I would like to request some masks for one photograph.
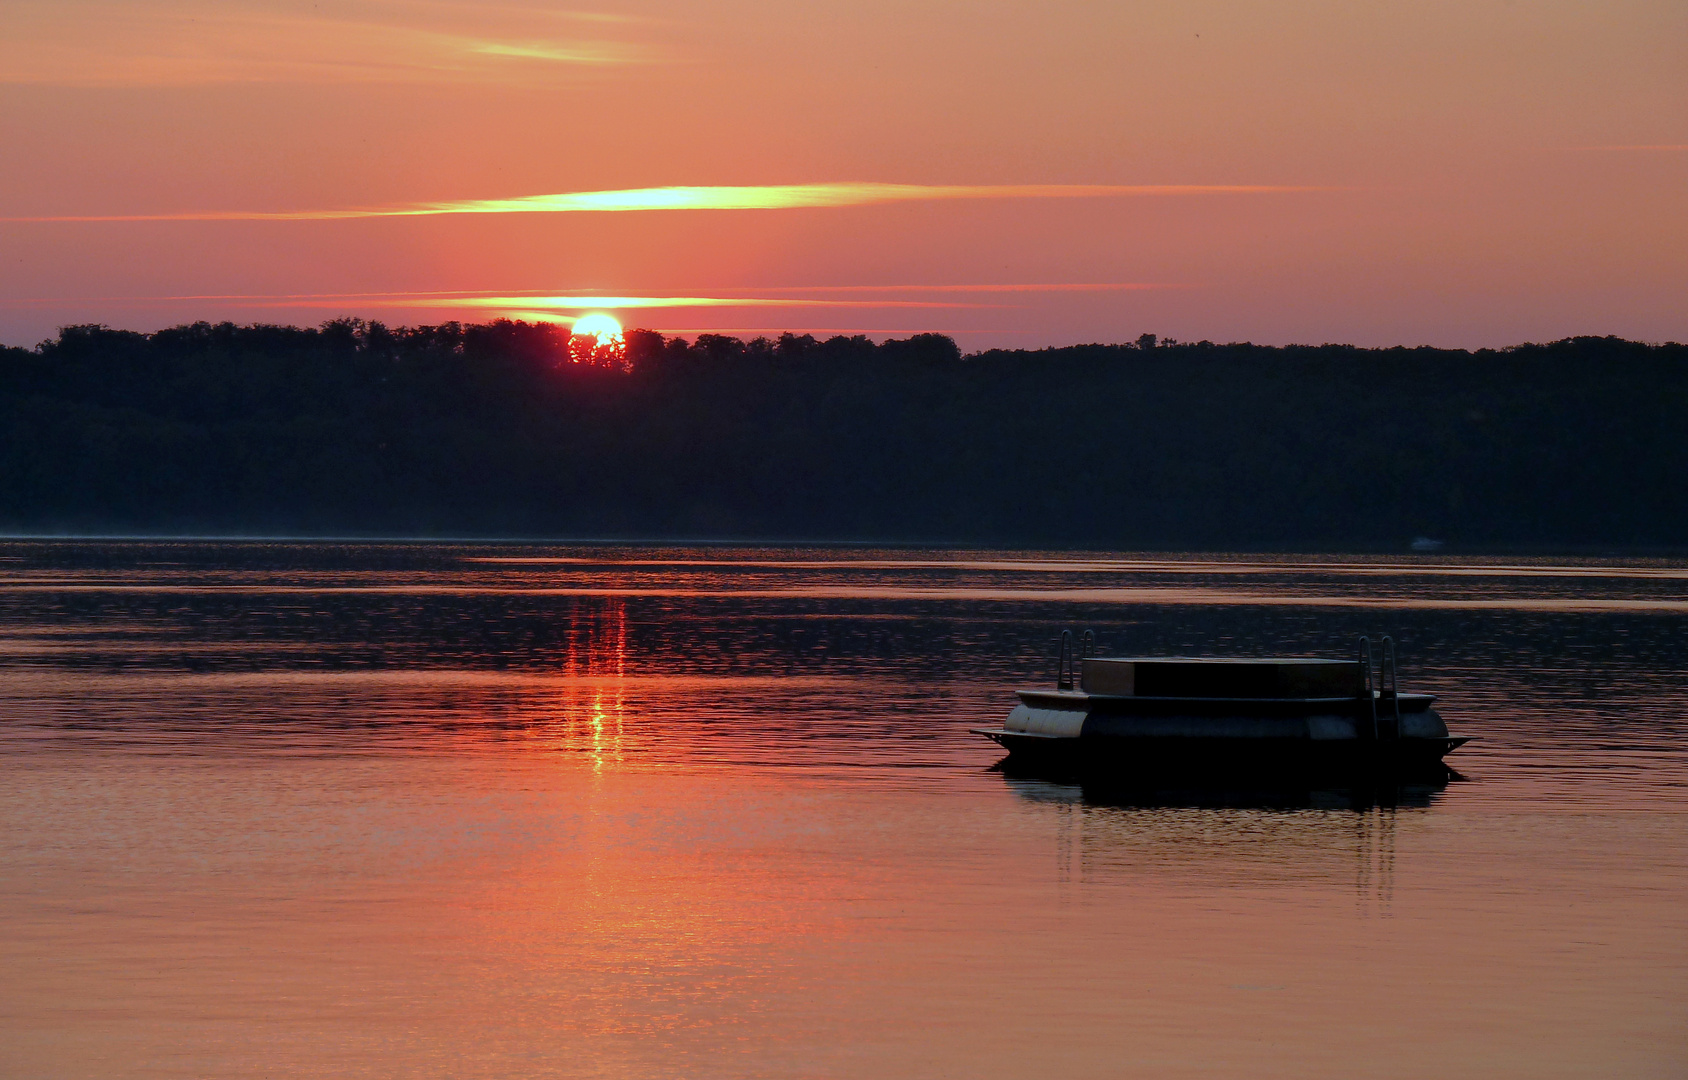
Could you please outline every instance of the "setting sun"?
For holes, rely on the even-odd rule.
[[[572,333],[577,336],[589,336],[598,338],[600,342],[610,339],[621,339],[622,328],[617,320],[607,314],[595,313],[581,317],[573,324]]]
[[[569,347],[570,360],[575,363],[608,366],[624,366],[626,361],[625,343],[620,323],[608,314],[592,313],[577,319],[572,326]]]

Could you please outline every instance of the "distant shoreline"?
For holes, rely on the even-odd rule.
[[[0,530],[19,538],[221,538],[261,541],[918,546],[1008,550],[1354,553],[1436,556],[1595,552],[1671,556],[1688,549],[1688,439],[1688,347],[1589,337],[1494,351],[1169,342],[1144,334],[1136,343],[966,354],[938,333],[876,343],[864,336],[682,339],[629,330],[623,353],[570,353],[568,335],[553,325],[504,322],[400,328],[343,319],[314,329],[200,323],[147,334],[72,326],[37,350],[0,349]]]
[[[1222,556],[1294,559],[1365,558],[1396,558],[1431,566],[1439,560],[1565,558],[1569,559],[1688,560],[1688,545],[1672,547],[1554,546],[1512,546],[1447,548],[1434,552],[1412,551],[1409,547],[1240,549],[1188,548],[1159,550],[1064,547],[1016,548],[943,541],[656,537],[634,538],[604,538],[368,536],[274,536],[170,534],[51,534],[0,533],[0,546],[11,544],[134,544],[325,546],[410,546],[546,548],[700,548],[802,550],[913,551],[962,554],[1112,556],[1124,559],[1170,559]]]

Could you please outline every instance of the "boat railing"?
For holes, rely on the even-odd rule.
[[[1378,735],[1377,706],[1374,679],[1374,658],[1370,637],[1362,635],[1358,642],[1359,661],[1362,673],[1361,702],[1361,720],[1369,720],[1369,725],[1362,727],[1358,733],[1361,738],[1376,742]]]
[[[1389,709],[1392,722],[1388,730],[1389,737],[1398,739],[1400,735],[1401,720],[1395,643],[1390,635],[1383,635],[1380,640],[1383,647],[1381,674],[1379,681],[1379,697],[1384,705]]]
[[[1378,640],[1379,650],[1374,652],[1371,637],[1363,635],[1358,640],[1358,659],[1361,672],[1359,735],[1361,739],[1375,742],[1382,738],[1397,740],[1401,737],[1400,697],[1396,648],[1392,635],[1382,635]],[[1057,664],[1056,690],[1068,691],[1080,688],[1082,681],[1082,660],[1096,656],[1096,635],[1093,629],[1085,629],[1077,639],[1070,629],[1061,632]],[[1380,703],[1384,714],[1387,724],[1380,722]]]

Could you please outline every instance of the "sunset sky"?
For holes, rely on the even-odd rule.
[[[198,318],[310,324],[347,314],[399,323],[497,317],[568,319],[595,310],[666,333],[950,332],[967,348],[1126,340],[1146,331],[1183,339],[1479,346],[1607,332],[1648,340],[1688,339],[1688,5],[1676,0],[921,2],[613,2],[578,8],[544,2],[0,0],[0,343],[26,346],[75,321],[147,330]]]

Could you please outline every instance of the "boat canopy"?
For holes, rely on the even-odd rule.
[[[1113,658],[1085,657],[1080,662],[1080,689],[1091,694],[1126,696],[1228,698],[1356,698],[1368,690],[1361,661],[1306,658],[1215,659],[1211,658]]]

